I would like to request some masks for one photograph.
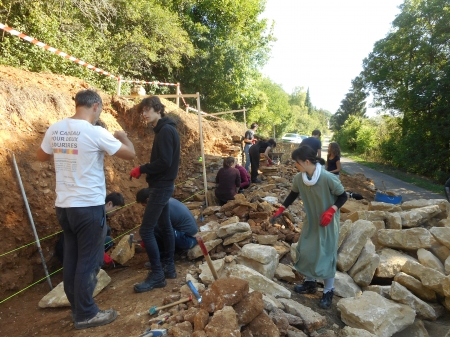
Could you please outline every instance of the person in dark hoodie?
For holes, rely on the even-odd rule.
[[[174,181],[177,177],[180,157],[180,139],[175,127],[175,122],[165,116],[164,106],[156,95],[142,100],[138,107],[138,111],[154,129],[155,135],[149,163],[134,168],[130,173],[130,177],[139,178],[141,174],[146,174],[146,178],[149,188],[149,195],[142,221],[140,232],[152,269],[144,281],[134,285],[134,290],[139,293],[149,291],[155,288],[161,288],[166,286],[166,278],[173,279],[177,277],[174,262],[175,239],[173,229],[170,221],[169,200],[174,191]],[[164,239],[163,257],[160,254],[154,232],[157,225]]]

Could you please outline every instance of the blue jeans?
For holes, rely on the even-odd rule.
[[[144,243],[146,251],[152,267],[152,272],[159,274],[163,273],[161,261],[165,264],[173,264],[175,244],[174,234],[169,215],[169,200],[172,195],[175,187],[173,185],[169,187],[149,188],[149,198],[144,213],[141,227],[140,228],[140,235]],[[155,236],[155,230],[157,226],[161,232],[163,246],[161,258],[160,254]]]
[[[99,310],[92,296],[97,282],[96,274],[97,275],[103,262],[104,247],[106,234],[105,215],[104,205],[85,207],[62,208],[56,207],[56,214],[59,222],[64,232],[64,249],[63,272],[64,290],[71,306],[75,321],[78,322],[92,318],[97,314]]]
[[[250,170],[250,159],[249,150],[252,145],[253,144],[245,143],[244,150],[245,155],[246,159],[245,166],[246,171],[249,172]]]
[[[186,233],[175,230],[174,229],[175,246],[175,250],[185,250],[193,248],[197,243],[197,242],[196,238],[188,235]],[[155,231],[155,236],[160,252],[161,252],[164,246],[163,243],[163,236],[158,226]]]

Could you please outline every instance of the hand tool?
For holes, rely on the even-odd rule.
[[[148,310],[138,314],[139,315],[143,314],[148,312],[151,316],[152,315],[156,313],[160,310],[168,308],[179,304],[184,303],[191,301],[192,301],[192,296],[190,296],[187,298],[181,299],[175,302],[162,306],[158,307],[154,306],[152,307]]]
[[[202,298],[198,291],[190,280],[187,283],[188,286],[196,298],[199,304],[202,302]]]
[[[219,278],[217,273],[214,267],[211,259],[205,245],[203,240],[201,236],[197,235],[199,236],[196,236],[196,239],[200,247],[213,276],[216,281]]]
[[[139,335],[139,337],[151,337],[166,336],[167,334],[167,329],[153,329],[148,328],[143,334]]]

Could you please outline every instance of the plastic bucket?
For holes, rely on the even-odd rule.
[[[388,203],[394,204],[398,204],[402,202],[402,196],[391,196],[381,192],[379,192],[377,190],[374,201]]]

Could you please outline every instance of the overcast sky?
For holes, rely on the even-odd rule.
[[[351,80],[359,74],[362,69],[362,61],[372,50],[375,42],[385,37],[391,28],[391,23],[400,12],[398,7],[404,0],[267,0],[267,5],[263,17],[275,21],[274,33],[277,40],[273,45],[271,53],[271,59],[263,69],[263,73],[269,77],[275,82],[282,85],[284,90],[291,94],[294,87],[299,86],[310,89],[310,94],[313,105],[335,113],[351,84]]]

